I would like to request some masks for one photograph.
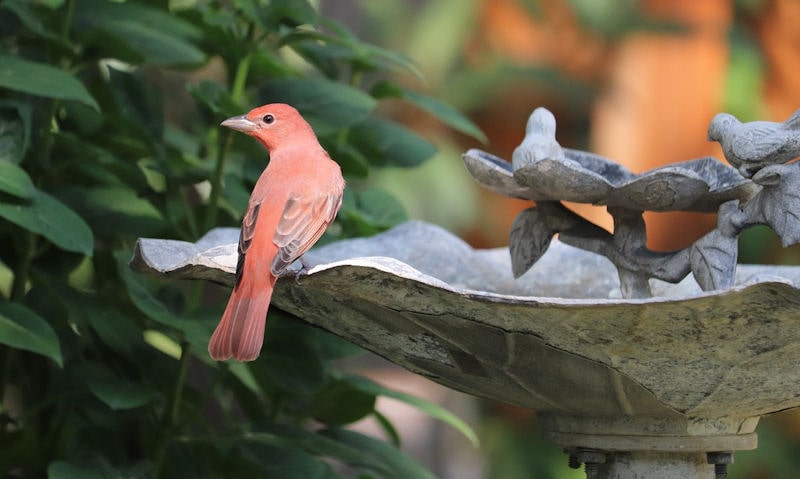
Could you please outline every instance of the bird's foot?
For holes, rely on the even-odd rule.
[[[307,274],[311,266],[307,263],[302,256],[298,259],[302,266],[295,271],[295,282],[298,286],[302,283],[300,279],[301,275]]]

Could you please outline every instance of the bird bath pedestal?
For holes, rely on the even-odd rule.
[[[735,451],[757,448],[756,427],[760,416],[800,405],[800,268],[734,265],[729,265],[730,251],[714,257],[714,248],[730,249],[731,240],[758,216],[747,209],[767,187],[724,170],[720,182],[717,166],[702,160],[695,167],[639,176],[627,175],[586,153],[560,149],[530,136],[526,140],[545,154],[531,153],[517,176],[513,166],[476,150],[464,155],[468,166],[480,183],[505,194],[537,200],[537,208],[524,211],[511,233],[511,249],[475,250],[439,227],[413,221],[371,238],[340,241],[312,251],[305,258],[313,266],[296,282],[293,274],[278,281],[272,305],[349,340],[433,381],[463,392],[536,410],[546,439],[565,449],[572,467],[584,466],[588,478],[723,478]],[[196,243],[140,239],[131,267],[166,277],[204,279],[232,285],[237,258],[238,229],[217,229]],[[660,255],[643,249],[643,227],[631,212],[669,196],[669,188],[687,181],[692,184],[693,201],[678,193],[681,207],[720,205],[720,227],[686,251]],[[602,232],[560,208],[557,197],[540,198],[542,189],[528,185],[525,178],[541,181],[543,175],[533,170],[569,170],[566,181],[575,181],[575,167],[604,191],[610,208],[616,208],[620,235]],[[593,167],[617,176],[585,173]],[[632,207],[625,200],[633,195],[639,203]]]

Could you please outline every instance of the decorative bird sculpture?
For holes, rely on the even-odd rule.
[[[250,361],[258,358],[263,342],[267,312],[277,277],[303,255],[322,235],[335,216],[341,204],[345,184],[340,168],[321,146],[311,127],[293,107],[285,104],[270,104],[253,109],[247,114],[226,119],[221,125],[247,134],[259,141],[270,153],[269,163],[254,187],[243,221],[239,242],[235,285],[224,313],[209,342],[209,355],[216,360],[224,360],[232,357],[240,361]]]
[[[800,110],[798,110],[782,123],[765,121],[758,121],[743,123],[733,116],[727,113],[717,114],[711,121],[708,131],[708,140],[719,142],[723,150],[726,160],[739,171],[742,176],[749,178],[763,167],[774,164],[782,164],[800,156]]]
[[[548,159],[560,161],[565,159],[564,151],[556,140],[556,121],[554,115],[544,107],[539,107],[532,112],[526,125],[526,134],[524,140],[514,151],[512,155],[512,166],[514,171],[542,160]]]

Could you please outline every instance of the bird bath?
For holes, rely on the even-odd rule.
[[[605,257],[555,239],[537,247],[538,257],[528,265],[531,253],[506,249],[476,250],[438,226],[412,221],[373,237],[341,241],[314,250],[304,257],[312,267],[296,282],[293,274],[277,281],[273,305],[446,386],[477,396],[536,410],[546,439],[566,450],[573,466],[584,463],[588,478],[710,478],[723,476],[734,451],[757,448],[756,426],[761,415],[800,406],[800,288],[800,267],[740,266],[732,270],[704,272],[702,268],[680,266],[686,277],[673,283],[645,278],[648,297],[640,297],[642,271],[662,271],[624,263],[640,285],[625,286],[624,269]],[[196,243],[140,239],[131,264],[134,269],[171,278],[203,279],[232,285],[237,259],[238,229],[215,229]],[[546,213],[544,222],[569,241],[589,237],[575,219]],[[727,204],[740,193],[750,198],[759,191],[737,180],[711,190],[718,202]],[[491,157],[486,165],[496,183],[514,187],[514,196],[525,188],[511,183]],[[669,261],[692,262],[687,255],[669,257]],[[725,289],[710,289],[709,284],[726,283]],[[632,178],[626,178],[624,188],[630,188]]]

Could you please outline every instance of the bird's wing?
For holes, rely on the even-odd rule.
[[[333,220],[342,202],[342,194],[319,194],[310,198],[297,195],[289,198],[277,225],[273,241],[278,247],[278,251],[271,264],[271,273],[277,276],[309,249],[322,235],[326,228]]]
[[[235,277],[237,287],[241,280],[245,259],[246,253],[250,246],[253,238],[256,224],[261,203],[254,203],[248,208],[243,219],[242,226],[240,233],[238,249],[239,254],[238,259]]]
[[[789,129],[796,130],[800,130],[800,109],[798,109],[784,122],[784,126]]]
[[[749,157],[755,155],[759,158],[772,154],[776,150],[784,146],[786,142],[785,135],[775,128],[775,124],[770,122],[753,122],[747,125],[746,133],[737,139],[742,151],[752,152],[753,154],[745,155],[745,159],[756,160],[754,159]]]

